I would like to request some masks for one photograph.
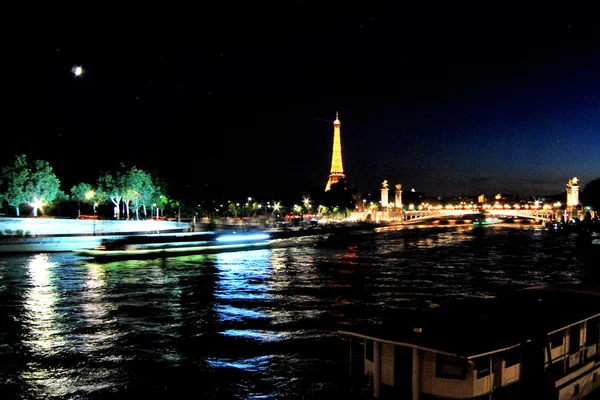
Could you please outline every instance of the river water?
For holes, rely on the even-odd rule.
[[[536,224],[482,226],[413,226],[337,238],[301,239],[292,247],[151,260],[99,263],[67,253],[49,253],[0,257],[0,392],[3,399],[91,399],[144,397],[225,399],[270,398],[300,398],[310,387],[334,385],[347,375],[347,343],[334,333],[356,322],[373,320],[398,310],[426,310],[460,297],[492,297],[502,288],[562,282],[599,283],[597,247],[574,236],[553,235]]]

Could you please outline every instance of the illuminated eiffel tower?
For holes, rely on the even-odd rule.
[[[341,146],[340,129],[341,122],[340,122],[338,117],[338,113],[336,111],[336,118],[334,122],[334,134],[333,147],[331,168],[329,178],[326,186],[325,191],[330,191],[331,185],[337,183],[340,179],[345,179],[345,175],[343,171],[342,156]]]

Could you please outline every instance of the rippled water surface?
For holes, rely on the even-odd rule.
[[[98,263],[63,252],[0,257],[0,392],[3,398],[129,398],[133,396],[216,398],[299,398],[312,385],[336,383],[347,373],[345,342],[334,333],[354,322],[373,320],[395,310],[424,310],[460,297],[494,296],[500,288],[560,282],[598,282],[598,259],[593,246],[572,236],[553,236],[536,225],[477,226],[413,227],[381,232],[298,242],[294,247],[152,260]]]

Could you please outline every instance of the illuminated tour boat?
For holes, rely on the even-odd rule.
[[[101,244],[92,249],[78,249],[73,251],[79,255],[100,258],[138,258],[146,256],[153,256],[158,257],[196,254],[264,248],[271,244],[270,235],[265,233],[238,233],[218,234],[214,232],[202,232],[200,233],[158,234],[129,236],[124,238],[103,240]]]
[[[338,332],[350,341],[351,377],[361,376],[351,382],[361,382],[355,392],[370,392],[369,396],[386,398],[439,399],[578,399],[588,395],[600,385],[600,358],[598,349],[600,338],[600,288],[575,285],[527,287],[489,299],[459,300],[455,304],[428,312],[426,318],[413,316]]]

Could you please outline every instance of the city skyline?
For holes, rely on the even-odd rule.
[[[591,28],[565,17],[542,23],[529,21],[441,22],[424,16],[400,23],[390,17],[318,15],[301,11],[283,21],[271,16],[214,18],[197,33],[78,34],[72,40],[14,40],[15,55],[3,63],[7,121],[12,127],[0,152],[4,165],[21,152],[50,162],[66,190],[79,180],[88,181],[117,162],[157,171],[175,187],[191,186],[192,192],[225,186],[231,191],[254,195],[324,189],[330,171],[334,113],[339,112],[344,172],[354,191],[366,193],[378,190],[382,180],[434,196],[473,195],[484,193],[506,193],[522,195],[548,195],[563,192],[567,181],[576,175],[582,186],[600,176],[600,105],[600,48]]]

